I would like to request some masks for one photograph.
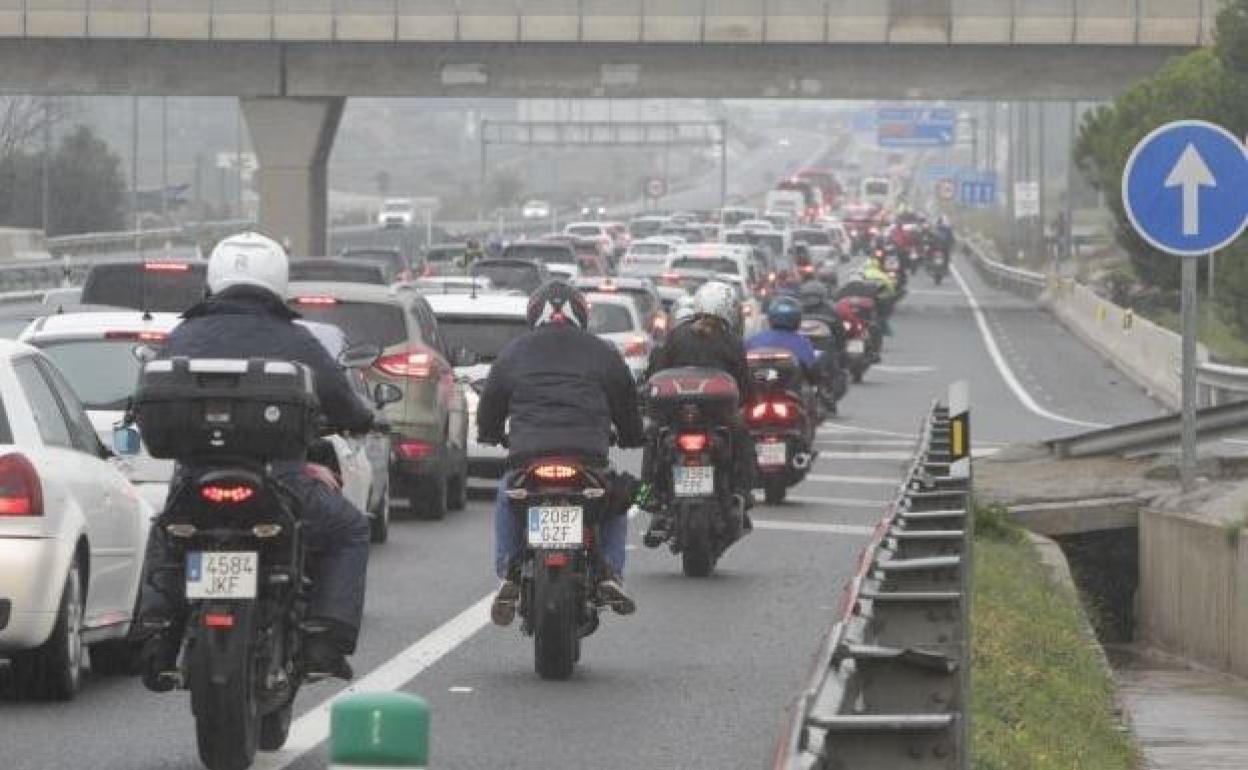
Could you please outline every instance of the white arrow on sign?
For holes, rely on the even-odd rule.
[[[1189,143],[1185,149],[1164,183],[1166,188],[1181,187],[1183,195],[1182,220],[1183,235],[1188,236],[1200,235],[1199,192],[1200,187],[1217,187],[1216,180],[1203,158],[1193,144]]]

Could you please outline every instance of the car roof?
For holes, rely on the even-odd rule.
[[[48,315],[36,320],[32,328],[22,336],[26,338],[44,339],[53,338],[92,338],[100,336],[106,331],[170,331],[183,321],[180,314],[167,312],[145,314],[137,310],[115,310],[111,311],[75,312]]]
[[[579,277],[575,282],[576,288],[599,287],[606,285],[613,285],[621,289],[642,289],[654,291],[652,283],[648,279],[620,276],[604,276],[600,277]]]
[[[403,292],[397,292],[388,285],[324,281],[296,281],[290,283],[287,294],[290,300],[305,296],[326,296],[345,301],[403,304]]]
[[[527,318],[528,297],[509,294],[481,293],[476,295],[462,294],[428,294],[424,295],[436,317],[451,316],[485,316],[497,318]]]
[[[640,313],[635,301],[631,296],[626,294],[595,292],[590,292],[585,295],[587,301],[591,304],[617,305],[630,308],[636,320],[640,318]]]

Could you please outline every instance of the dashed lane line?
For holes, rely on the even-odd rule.
[[[875,510],[890,503],[889,499],[875,499],[822,496],[799,496],[790,495],[786,497],[786,502],[800,503],[804,505],[820,505],[834,507],[864,508]],[[766,507],[761,502],[759,507]]]
[[[790,521],[762,519],[753,519],[754,530],[763,530],[793,532],[853,535],[868,536],[874,532],[874,527],[859,525],[836,524]]]
[[[1049,411],[1036,402],[1030,394],[1022,385],[1006,360],[989,326],[987,318],[978,301],[956,267],[950,266],[951,274],[960,288],[971,310],[986,348],[1002,379],[1023,406],[1038,416],[1056,422],[1093,429],[1106,428],[1106,424],[1084,421],[1071,418]]]
[[[873,485],[893,487],[899,486],[901,482],[900,478],[872,476],[832,475],[818,474],[808,474],[804,481],[861,485]]]
[[[842,451],[832,450],[826,451],[820,450],[815,462],[831,460],[888,461],[905,461],[913,458],[913,452],[907,451]],[[972,457],[976,458],[993,456],[1000,451],[1001,447],[977,447],[972,449]]]

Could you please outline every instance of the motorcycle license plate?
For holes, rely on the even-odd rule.
[[[855,339],[847,341],[847,352],[850,354],[865,354],[865,341],[858,339]]]
[[[191,552],[187,554],[186,573],[186,595],[188,599],[254,599],[257,595],[258,552]]]
[[[583,544],[583,509],[578,506],[535,506],[528,509],[528,545],[535,548],[562,548],[572,546],[579,546]]]
[[[759,466],[771,467],[784,465],[787,461],[787,448],[785,443],[781,442],[761,442],[755,445]]]
[[[673,480],[674,492],[676,497],[696,497],[714,495],[714,466],[675,466]]]

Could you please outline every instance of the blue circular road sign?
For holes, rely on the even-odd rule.
[[[1226,129],[1205,121],[1185,120],[1167,124],[1153,131],[1136,145],[1127,162],[1122,179],[1123,202],[1130,221],[1143,238],[1159,250],[1180,256],[1200,256],[1222,248],[1239,236],[1248,222],[1248,154],[1243,143]]]

